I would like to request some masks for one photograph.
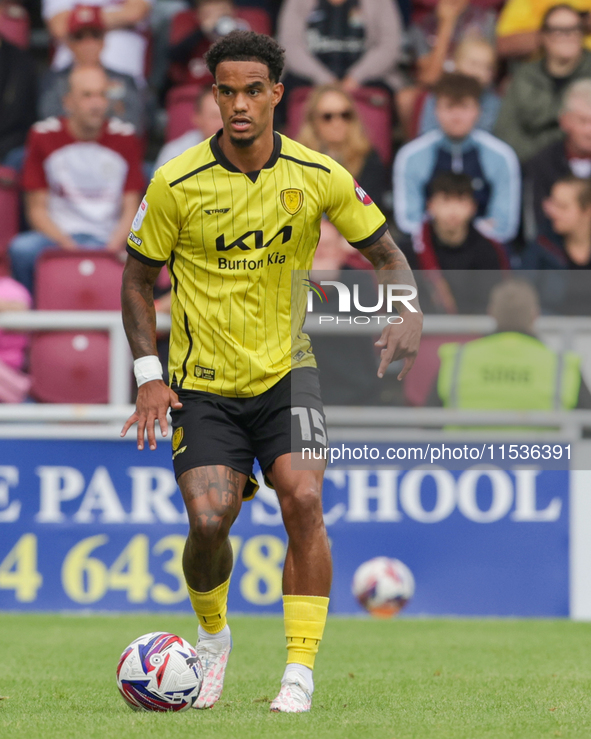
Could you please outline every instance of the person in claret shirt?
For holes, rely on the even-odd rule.
[[[483,235],[473,223],[478,209],[470,176],[461,173],[443,172],[435,176],[428,187],[427,216],[420,230],[414,234],[411,253],[407,253],[411,268],[432,271],[431,275],[425,281],[427,296],[434,310],[449,313],[480,313],[486,308],[486,296],[499,271],[510,267],[503,246]],[[477,271],[474,275],[467,278],[466,271]]]
[[[473,222],[477,212],[477,205],[470,177],[464,174],[449,172],[442,172],[435,176],[428,189],[427,211],[428,217],[414,241],[414,249],[417,259],[417,266],[422,269],[464,270],[505,269],[508,265],[504,250],[500,245],[485,236],[475,227]]]
[[[545,236],[551,240],[558,237],[544,208],[544,202],[550,195],[553,185],[562,178],[572,175],[582,178],[591,177],[591,79],[585,79],[572,83],[565,93],[559,120],[560,127],[564,135],[557,141],[546,147],[524,165],[524,226],[526,241],[532,241]]]
[[[144,182],[141,166],[140,142],[133,133],[134,127],[117,119],[108,119],[108,79],[102,67],[75,68],[70,76],[68,92],[65,99],[66,117],[48,119],[34,125],[28,138],[23,177],[26,215],[33,230],[15,236],[9,247],[13,276],[32,292],[36,259],[45,249],[58,247],[68,250],[80,248],[103,248],[115,253],[124,251],[129,228],[139,204]]]

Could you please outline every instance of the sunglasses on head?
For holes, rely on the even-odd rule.
[[[327,112],[319,114],[320,119],[326,122],[331,122],[335,118],[340,118],[345,121],[351,121],[353,118],[353,110],[344,110],[346,111],[332,112]]]
[[[71,36],[74,40],[78,41],[89,37],[95,39],[102,39],[104,35],[103,31],[98,29],[88,28],[89,29],[84,29],[71,34]]]

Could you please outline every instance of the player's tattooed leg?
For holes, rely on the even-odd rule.
[[[226,466],[219,465],[195,468],[184,473],[179,479],[179,483],[189,518],[190,529],[183,556],[183,568],[187,584],[196,591],[203,592],[209,591],[228,579],[231,573],[233,561],[232,550],[228,536],[230,529],[240,510],[243,490],[247,477]]]

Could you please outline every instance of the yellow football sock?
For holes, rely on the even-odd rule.
[[[194,590],[187,585],[190,598],[193,608],[203,629],[211,634],[218,634],[227,624],[227,601],[230,579],[230,578],[212,590],[207,592],[199,592]]]
[[[286,595],[283,598],[285,629],[288,653],[287,664],[299,663],[313,670],[315,659],[323,633],[327,617],[329,597],[314,596]]]

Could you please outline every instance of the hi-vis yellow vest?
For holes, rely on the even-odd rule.
[[[438,379],[438,392],[444,406],[450,408],[488,410],[558,410],[574,408],[577,404],[581,378],[579,357],[571,352],[557,353],[532,336],[516,332],[500,332],[465,344],[451,343],[442,345],[439,349],[441,364]]]

